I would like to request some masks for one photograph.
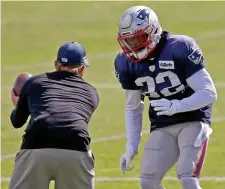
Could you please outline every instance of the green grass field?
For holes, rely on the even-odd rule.
[[[2,65],[1,102],[2,106],[1,123],[2,138],[1,143],[2,188],[6,189],[8,185],[7,179],[11,176],[14,164],[14,155],[18,150],[21,143],[21,137],[26,126],[17,130],[12,127],[9,116],[13,107],[10,98],[10,90],[18,73],[25,71],[34,74],[54,70],[53,63],[59,46],[68,41],[74,40],[80,42],[86,47],[91,67],[86,70],[85,79],[97,87],[100,97],[100,105],[90,124],[90,132],[94,142],[92,146],[96,159],[96,189],[112,189],[120,188],[127,189],[139,189],[138,181],[127,181],[122,179],[139,176],[140,159],[143,152],[143,145],[147,138],[147,134],[143,135],[139,156],[134,161],[134,170],[123,176],[119,169],[119,159],[125,148],[125,140],[124,114],[125,96],[114,75],[113,62],[116,52],[120,50],[119,46],[116,40],[118,20],[125,9],[131,6],[141,4],[150,6],[157,12],[164,30],[168,30],[172,33],[179,33],[189,35],[196,38],[204,53],[207,64],[207,68],[211,74],[216,84],[218,92],[218,101],[214,104],[213,115],[214,122],[212,126],[214,130],[209,146],[206,161],[201,175],[207,180],[202,181],[202,188],[207,189],[225,189],[225,120],[225,77],[224,73],[225,67],[225,41],[225,2],[2,2]],[[173,180],[163,180],[164,185],[168,189],[180,188],[179,183]],[[149,128],[149,123],[147,113],[148,106],[146,101],[144,121],[143,125],[145,130]],[[167,179],[177,177],[173,168],[167,175]],[[100,181],[104,177],[121,179],[107,181]],[[224,180],[215,180],[219,178]]]

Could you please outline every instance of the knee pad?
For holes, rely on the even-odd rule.
[[[141,178],[140,180],[140,184],[142,189],[164,189],[160,183],[160,181],[156,179],[145,178]]]
[[[195,177],[181,177],[180,180],[181,186],[182,184],[182,189],[202,189],[200,185],[199,184],[199,179]]]

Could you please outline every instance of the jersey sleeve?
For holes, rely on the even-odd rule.
[[[132,90],[138,90],[141,88],[137,86],[135,82],[135,73],[132,73],[131,69],[130,69],[128,60],[127,60],[125,55],[123,53],[119,53],[115,59],[114,64],[115,69],[115,73],[116,77],[120,83],[123,89]]]
[[[178,49],[178,52],[180,48],[182,52],[182,53],[179,58],[180,58],[185,69],[185,73],[186,79],[187,79],[197,72],[205,67],[205,62],[201,48],[199,46],[193,38],[186,36],[185,36],[181,44],[183,46]]]

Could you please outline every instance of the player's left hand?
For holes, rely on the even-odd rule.
[[[157,115],[165,115],[170,116],[174,114],[179,112],[180,111],[180,107],[181,105],[179,100],[171,100],[171,101],[164,98],[163,99],[157,100],[153,100],[149,103],[151,103],[151,105],[157,113]]]
[[[14,108],[17,104],[19,97],[17,96],[16,95],[14,91],[14,89],[12,89],[11,92],[11,99],[14,106]]]

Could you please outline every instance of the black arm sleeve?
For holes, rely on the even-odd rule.
[[[11,115],[10,117],[12,125],[16,128],[19,128],[23,126],[26,122],[30,114],[28,102],[28,89],[30,82],[29,80],[25,82],[21,90],[21,94],[20,94],[18,102],[15,108],[11,113]]]

